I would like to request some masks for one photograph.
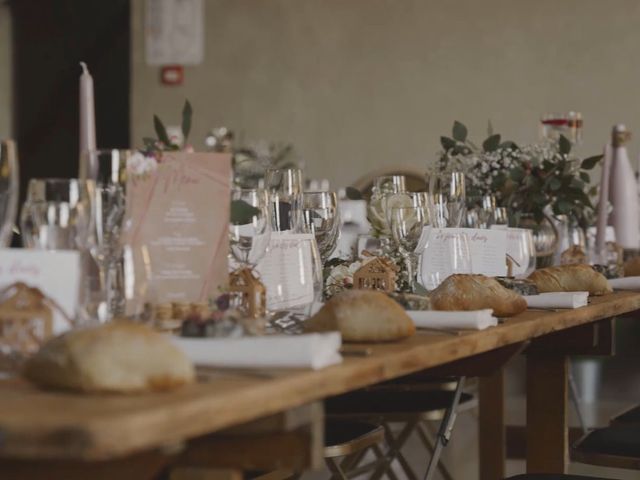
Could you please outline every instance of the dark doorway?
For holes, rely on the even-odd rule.
[[[78,176],[79,90],[80,61],[86,61],[94,79],[97,147],[129,147],[130,0],[11,0],[10,5],[12,9],[14,86],[13,127],[17,141],[21,168],[21,191],[23,198],[27,179],[37,177],[74,177]]]

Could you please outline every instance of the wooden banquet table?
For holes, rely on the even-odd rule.
[[[421,330],[411,338],[401,342],[365,345],[372,352],[366,356],[347,356],[343,363],[320,371],[298,370],[207,370],[199,383],[172,392],[126,396],[110,395],[83,395],[39,390],[19,379],[0,380],[0,478],[35,478],[47,471],[46,478],[56,478],[55,472],[61,472],[59,478],[84,478],[81,474],[99,466],[101,472],[118,472],[118,478],[145,478],[134,465],[167,465],[180,456],[179,450],[200,445],[200,451],[189,459],[226,467],[245,461],[237,453],[237,436],[225,436],[236,427],[287,412],[296,412],[327,397],[417,372],[480,376],[480,438],[481,478],[495,480],[503,476],[505,432],[503,412],[502,367],[511,357],[524,349],[527,356],[527,471],[532,472],[563,472],[568,462],[567,415],[567,355],[583,353],[609,353],[613,339],[611,318],[640,309],[640,293],[617,292],[606,296],[592,298],[589,306],[573,310],[551,311],[529,310],[487,330],[462,332],[456,335]],[[316,427],[301,437],[290,437],[284,454],[294,454],[307,440],[316,447],[323,437]],[[243,454],[250,458],[249,444],[257,451],[266,449],[271,457],[278,457],[277,441],[264,436],[255,443],[242,444]],[[209,444],[198,443],[199,439],[209,439]]]

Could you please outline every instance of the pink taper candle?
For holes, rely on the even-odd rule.
[[[80,165],[80,178],[85,178],[86,174],[86,166],[83,160],[85,152],[91,151],[96,149],[95,119],[93,79],[88,70],[87,66],[84,62],[80,62],[82,69],[82,73],[80,77],[80,94],[79,98],[80,110],[80,139],[79,143]]]

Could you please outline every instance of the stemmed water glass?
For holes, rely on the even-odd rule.
[[[313,234],[316,240],[321,260],[324,263],[335,249],[339,234],[340,222],[337,198],[335,192],[320,191],[322,192],[304,192],[302,196],[302,215],[304,228],[305,232]]]
[[[269,201],[267,192],[261,189],[232,189],[231,194],[231,216],[229,230],[230,249],[233,256],[244,267],[253,268],[265,254],[267,250],[271,235],[271,225],[269,215]]]
[[[381,247],[384,251],[388,246],[391,235],[388,212],[388,198],[405,192],[406,190],[406,178],[402,175],[390,175],[386,176],[380,176],[375,179],[370,200],[367,207],[367,217],[374,230],[381,234]]]
[[[466,196],[465,191],[465,177],[463,173],[459,171],[452,171],[450,172],[435,172],[427,174],[427,195],[429,203],[428,207],[433,226],[440,228],[450,227],[455,228],[460,227],[465,213],[466,204],[465,201]]]
[[[10,246],[14,223],[16,219],[19,191],[19,180],[18,163],[15,142],[8,140],[0,141],[0,247],[4,248]]]
[[[271,222],[271,229],[274,231],[288,231],[299,232],[302,227],[301,206],[303,188],[302,179],[302,171],[299,169],[292,168],[290,169],[268,169],[265,176],[265,189],[268,191]]]
[[[91,247],[92,237],[91,232],[93,224],[92,203],[95,187],[92,181],[84,181],[76,179],[31,179],[28,185],[27,196],[22,209],[20,221],[23,241],[25,248],[53,250],[86,250]]]
[[[389,207],[388,215],[390,228],[393,240],[397,247],[405,262],[410,290],[415,292],[416,274],[415,266],[418,255],[416,252],[422,236],[425,219],[424,214],[424,207],[422,201],[423,195],[419,193],[404,193],[406,201],[397,203]]]
[[[81,160],[87,165],[87,176],[94,181],[95,185],[93,200],[94,228],[93,232],[94,238],[91,253],[98,267],[102,292],[104,299],[104,306],[100,311],[100,315],[109,320],[124,311],[126,294],[123,290],[123,249],[122,236],[124,224],[126,207],[125,186],[125,174],[127,161],[135,152],[124,150],[111,149],[87,152]]]

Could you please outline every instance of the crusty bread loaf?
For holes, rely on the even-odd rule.
[[[431,306],[435,310],[464,311],[486,309],[492,309],[495,315],[499,317],[508,317],[523,312],[528,307],[523,297],[515,292],[504,287],[495,279],[483,275],[467,274],[454,274],[445,279],[439,286],[430,293]]]
[[[133,392],[171,389],[193,381],[194,377],[194,369],[192,364],[180,350],[165,336],[143,325],[122,321],[117,321],[102,325],[86,327],[70,331],[49,341],[27,362],[24,374],[28,379],[41,386],[88,392]]]
[[[415,331],[415,324],[400,305],[383,293],[369,290],[347,290],[335,295],[322,307],[318,313],[309,319],[306,323],[305,329],[310,332],[339,331],[344,341],[363,342],[394,341],[413,335]]]
[[[534,282],[540,293],[551,292],[561,292],[586,291],[593,295],[601,295],[612,292],[612,290],[606,278],[600,273],[595,271],[591,266],[582,264],[575,264],[571,265],[566,265],[549,267],[534,271],[529,277],[530,281]]]
[[[640,256],[636,256],[631,258],[625,262],[623,267],[624,271],[624,276],[627,277],[636,276],[640,276]]]

